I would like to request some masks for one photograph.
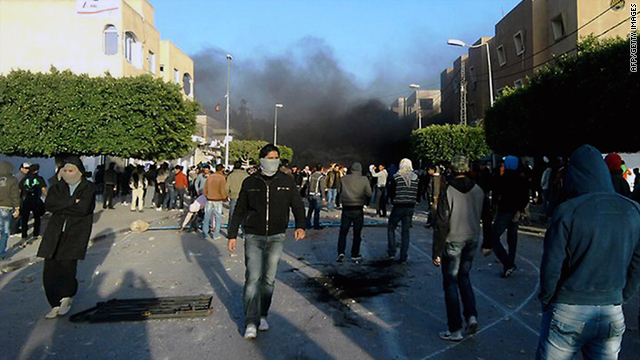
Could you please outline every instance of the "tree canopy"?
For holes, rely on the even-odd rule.
[[[259,164],[259,153],[261,148],[268,144],[268,141],[256,140],[235,140],[229,143],[229,158],[233,161],[239,160],[245,163]],[[277,146],[280,151],[280,158],[291,161],[294,153],[292,149],[283,145],[279,145]]]
[[[465,125],[455,125],[447,124],[445,125],[433,125],[413,131],[411,138],[411,145],[412,151],[416,159],[433,164],[442,164],[447,163],[451,160],[453,156],[462,155],[467,157],[472,161],[477,160],[489,154],[490,150],[485,140],[484,131],[482,128]]]
[[[49,157],[70,154],[91,156],[104,155],[151,160],[179,158],[193,149],[194,145],[191,137],[195,131],[195,121],[199,106],[197,102],[185,99],[178,85],[164,82],[149,75],[134,77],[114,78],[108,74],[100,77],[90,77],[86,74],[77,75],[68,70],[60,72],[53,67],[49,73],[35,73],[18,69],[6,75],[0,75],[0,154],[34,157],[42,156]]]
[[[630,71],[629,57],[630,39],[614,38],[600,40],[593,35],[579,42],[576,55],[559,57],[553,63],[537,73],[524,88],[510,90],[495,103],[494,107],[487,110],[485,121],[487,141],[492,149],[499,153],[534,156],[547,155],[568,155],[583,143],[591,144],[603,152],[640,152],[640,123],[634,119],[634,105],[638,98],[640,83],[637,74]]]

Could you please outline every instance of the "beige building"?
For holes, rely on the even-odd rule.
[[[490,50],[494,96],[498,97],[503,89],[523,86],[534,73],[552,60],[554,56],[574,53],[579,40],[591,34],[606,37],[626,37],[629,32],[629,23],[624,21],[629,15],[629,1],[620,1],[618,7],[611,7],[618,0],[523,0],[496,24],[494,37],[481,37],[474,45],[488,42]],[[486,45],[473,49],[469,49],[466,69],[467,91],[467,118],[470,124],[484,118],[484,110],[490,106]],[[454,65],[454,70],[446,69],[441,75],[442,105],[443,118],[447,121],[452,118],[452,114],[459,114],[454,122],[458,122],[460,110],[459,71],[460,57]]]
[[[75,73],[99,76],[108,72],[115,77],[148,74],[180,85],[188,97],[193,98],[194,62],[170,41],[162,41],[159,33],[154,24],[154,7],[146,0],[98,0],[91,1],[69,0],[0,0],[0,73],[5,74],[14,69],[22,69],[37,72],[48,72],[53,65],[59,70],[70,70]]]
[[[423,127],[427,125],[430,119],[441,113],[441,94],[440,90],[418,90],[413,92],[410,96],[406,98],[404,103],[406,116],[416,116],[418,109],[418,103],[415,98],[419,98],[419,108],[422,119],[422,123]]]

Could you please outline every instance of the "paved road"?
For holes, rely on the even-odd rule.
[[[99,211],[94,230],[94,240],[84,261],[79,264],[80,289],[72,314],[108,299],[209,294],[213,296],[213,314],[206,318],[99,324],[73,324],[66,317],[53,320],[44,320],[48,308],[41,285],[42,262],[29,264],[38,244],[15,250],[11,260],[0,263],[5,268],[12,262],[24,266],[0,276],[0,359],[358,359],[530,359],[534,356],[541,312],[537,299],[538,268],[542,249],[542,237],[520,234],[518,270],[510,279],[499,278],[500,266],[492,257],[476,256],[472,277],[475,288],[481,327],[478,334],[459,343],[449,343],[438,338],[438,332],[447,329],[440,270],[430,262],[431,231],[423,227],[424,213],[418,212],[412,233],[409,264],[402,265],[382,260],[386,252],[386,227],[365,228],[363,247],[364,263],[335,263],[338,228],[311,230],[305,240],[295,243],[290,232],[281,263],[270,317],[271,331],[260,333],[256,342],[242,339],[242,310],[241,301],[244,272],[242,245],[233,257],[226,249],[226,241],[204,241],[198,235],[173,231],[150,231],[140,234],[126,232],[127,225],[137,217],[158,225],[177,225],[182,214],[176,212],[158,212],[130,213],[126,207],[119,205],[115,211]],[[640,343],[638,339],[638,296],[625,309],[628,323],[620,359],[640,359]],[[324,218],[336,220],[339,213],[335,210]]]

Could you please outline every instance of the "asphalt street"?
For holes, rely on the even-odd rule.
[[[386,261],[387,231],[385,227],[367,227],[363,232],[363,263],[335,263],[338,231],[335,227],[308,231],[306,240],[295,242],[290,230],[277,277],[275,295],[269,318],[271,329],[252,341],[243,339],[242,291],[244,276],[244,253],[240,242],[235,255],[226,250],[226,240],[203,240],[197,233],[179,233],[174,230],[159,230],[136,233],[128,231],[129,223],[138,218],[159,226],[176,225],[182,221],[182,213],[147,210],[143,213],[130,213],[128,206],[118,205],[116,210],[97,210],[92,241],[85,260],[79,263],[80,287],[71,315],[106,300],[207,294],[213,297],[212,314],[208,317],[94,324],[69,322],[69,315],[49,321],[44,318],[49,309],[42,287],[42,262],[35,258],[38,242],[10,249],[11,258],[0,263],[0,359],[355,359],[532,359],[535,353],[542,310],[537,300],[539,267],[542,250],[542,228],[529,228],[519,234],[518,271],[510,278],[500,279],[500,266],[493,257],[476,256],[472,272],[480,323],[480,332],[457,343],[440,340],[438,332],[447,330],[441,272],[430,261],[432,232],[425,227],[426,214],[420,207],[415,215],[408,264]],[[620,359],[640,359],[640,345],[638,329],[638,295],[625,308],[627,323]],[[339,210],[322,213],[325,220],[339,220]],[[9,245],[14,245],[20,239],[12,236]]]

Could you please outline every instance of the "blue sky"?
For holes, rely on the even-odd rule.
[[[305,39],[313,38],[331,51],[339,67],[364,91],[381,98],[394,96],[399,92],[408,92],[408,82],[420,82],[423,88],[438,88],[439,73],[465,51],[445,44],[448,38],[458,38],[471,44],[480,37],[493,35],[495,24],[518,4],[521,0],[385,0],[172,0],[150,0],[155,9],[155,24],[163,39],[169,39],[189,55],[193,56],[207,48],[215,48],[234,55],[234,60],[267,58],[287,55]]]

